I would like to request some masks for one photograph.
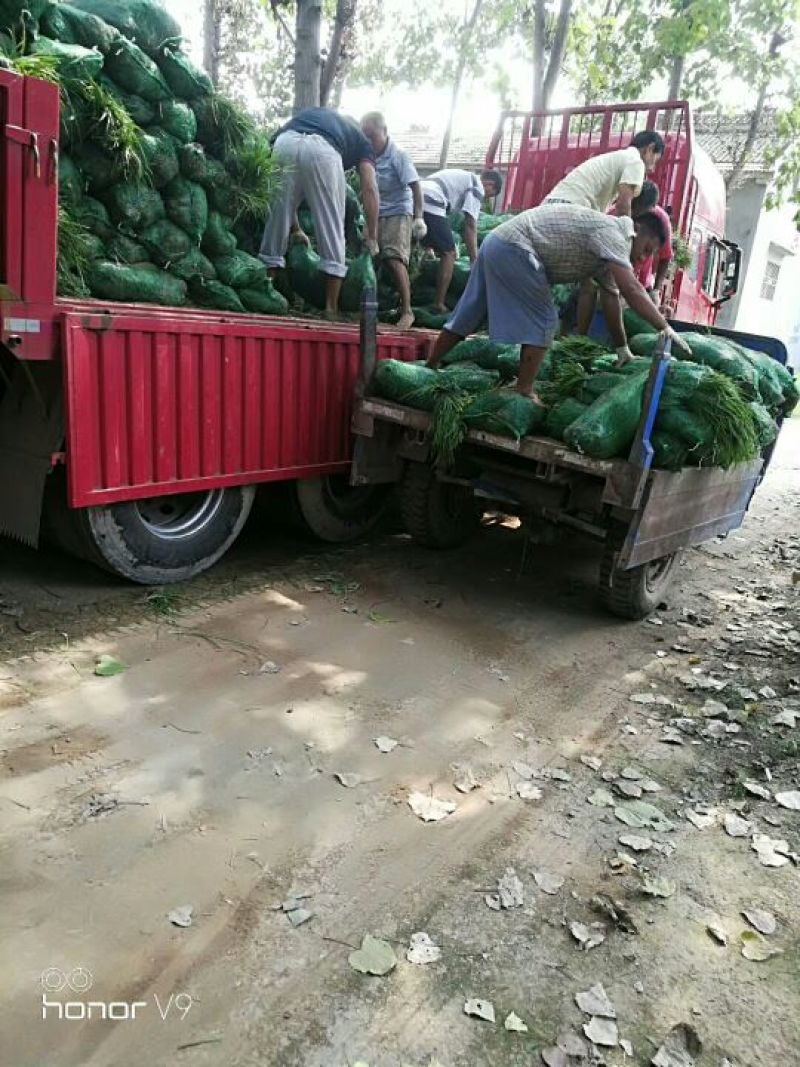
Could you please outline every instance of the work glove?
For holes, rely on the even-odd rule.
[[[622,367],[635,357],[634,356],[627,344],[620,346],[616,348],[617,355],[617,361],[616,366]]]
[[[412,238],[415,240],[421,240],[427,235],[427,226],[422,218],[414,218],[412,225]]]
[[[691,355],[692,351],[688,343],[670,326],[668,324],[664,332],[671,342],[687,354]]]
[[[367,251],[369,252],[370,256],[374,258],[379,255],[379,246],[377,240],[369,238],[367,238],[365,242]]]

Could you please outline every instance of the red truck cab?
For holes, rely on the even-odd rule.
[[[486,167],[499,169],[504,176],[501,211],[519,211],[539,205],[562,178],[589,157],[627,147],[635,133],[651,128],[661,132],[667,147],[651,178],[659,186],[661,206],[670,210],[674,227],[690,247],[692,262],[688,269],[676,269],[663,288],[662,299],[679,319],[713,325],[720,305],[737,291],[740,260],[740,248],[724,238],[726,202],[724,180],[705,151],[696,144],[690,107],[688,102],[634,103],[560,109],[540,113],[503,111],[486,156]]]

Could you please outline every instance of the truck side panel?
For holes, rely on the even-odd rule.
[[[64,314],[64,359],[68,497],[71,507],[98,505],[156,495],[348,471],[351,452],[350,426],[351,400],[359,371],[359,336],[356,327],[311,323],[225,321],[195,318],[176,312],[174,316],[130,314],[93,316],[77,313]],[[418,359],[426,356],[431,335],[417,331],[408,335],[379,333],[378,358]]]

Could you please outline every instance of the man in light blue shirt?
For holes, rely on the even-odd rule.
[[[389,138],[384,117],[380,112],[370,112],[361,120],[361,128],[373,148],[380,201],[378,225],[378,240],[383,260],[388,264],[401,300],[401,315],[397,325],[402,330],[408,329],[413,325],[414,317],[411,307],[410,286],[408,271],[412,239],[420,239],[427,233],[423,218],[423,201],[419,177],[410,157]]]

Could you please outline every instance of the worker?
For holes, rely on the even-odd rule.
[[[632,265],[657,252],[667,239],[662,220],[650,211],[639,216],[635,222],[571,204],[544,204],[522,213],[502,224],[484,239],[466,288],[454,312],[436,341],[427,365],[435,369],[456,343],[480,329],[488,318],[489,339],[497,343],[522,345],[517,391],[540,403],[534,382],[545,353],[557,330],[558,316],[549,285],[572,282],[607,273],[632,308],[659,331],[665,331],[678,347],[688,348],[655,307],[633,272]],[[631,224],[635,228],[632,240],[628,233]],[[624,328],[621,343],[625,342]]]
[[[356,121],[327,108],[313,107],[302,110],[277,131],[273,139],[273,154],[283,169],[281,189],[270,208],[258,257],[268,266],[271,277],[285,265],[285,253],[289,238],[309,243],[301,228],[297,215],[297,207],[303,201],[307,202],[314,221],[320,261],[319,268],[325,277],[325,315],[332,318],[337,315],[342,281],[346,274],[344,229],[346,190],[345,172],[357,167],[366,219],[366,246],[372,255],[378,255],[377,231],[379,203],[374,151]]]
[[[422,182],[424,205],[423,218],[428,231],[422,243],[433,250],[439,258],[434,306],[437,312],[444,314],[447,310],[445,299],[452,278],[456,255],[454,236],[446,217],[451,213],[462,212],[464,216],[464,240],[471,265],[475,263],[478,254],[477,221],[484,198],[495,199],[503,186],[500,174],[494,170],[485,170],[478,176],[470,171],[452,168],[437,171]]]
[[[427,228],[423,218],[423,198],[419,176],[408,154],[399,148],[389,137],[384,116],[378,111],[367,113],[361,120],[361,128],[371,145],[375,155],[379,199],[378,240],[382,260],[388,265],[401,301],[401,312],[397,325],[400,330],[408,330],[414,323],[408,269],[413,239],[419,240],[426,235]]]
[[[669,207],[663,209],[657,202],[652,208],[653,212],[661,218],[667,233],[667,241],[663,244],[656,257],[645,258],[637,264],[635,270],[638,279],[647,291],[654,303],[660,304],[660,293],[673,257],[672,232],[672,221]],[[649,185],[655,183],[645,182],[643,187]]]
[[[564,202],[586,207],[605,213],[614,202],[614,214],[621,216],[630,216],[632,200],[640,193],[646,174],[653,171],[664,152],[665,144],[661,135],[653,130],[644,130],[636,134],[627,148],[593,156],[572,170],[551,190],[545,202]]]

